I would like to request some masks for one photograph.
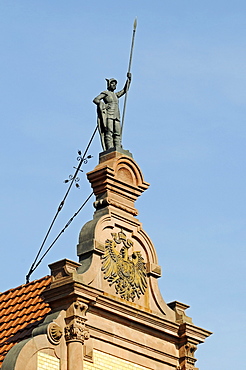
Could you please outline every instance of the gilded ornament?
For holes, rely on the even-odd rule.
[[[125,234],[122,230],[118,233],[112,233],[113,240],[107,239],[105,243],[105,252],[103,256],[102,269],[105,275],[104,278],[108,281],[110,286],[115,285],[116,293],[120,295],[121,298],[134,301],[135,297],[140,298],[141,294],[144,295],[147,287],[146,270],[146,265],[140,251],[134,251],[130,257],[129,254],[129,249],[133,246],[133,242],[131,239],[127,239]],[[123,245],[119,251],[116,249],[117,245]]]

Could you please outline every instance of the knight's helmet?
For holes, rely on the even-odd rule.
[[[111,82],[114,81],[115,81],[117,85],[117,80],[115,78],[107,79],[108,78],[104,79],[107,81],[107,88],[109,88]]]

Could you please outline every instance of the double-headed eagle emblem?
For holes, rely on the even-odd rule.
[[[107,239],[105,243],[105,252],[103,256],[102,269],[105,275],[104,278],[108,281],[110,286],[115,285],[116,293],[120,295],[121,298],[134,301],[135,297],[140,298],[140,295],[145,293],[147,287],[146,272],[146,265],[140,251],[134,251],[130,257],[128,252],[131,247],[133,247],[133,241],[127,238],[122,230],[118,233],[111,233],[113,240]],[[124,244],[119,251],[115,248],[120,244]]]

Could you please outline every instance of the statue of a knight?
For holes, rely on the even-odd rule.
[[[123,89],[115,93],[115,91],[117,84],[117,80],[113,78],[109,79],[106,79],[107,83],[107,90],[100,93],[93,101],[97,105],[98,123],[98,127],[101,139],[102,145],[104,151],[113,148],[121,148],[121,130],[120,117],[119,104],[118,99],[125,94],[128,90],[130,85],[131,79],[131,73],[127,72],[127,80]]]

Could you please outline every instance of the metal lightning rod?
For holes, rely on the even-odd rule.
[[[132,61],[133,50],[134,46],[135,36],[137,25],[137,18],[135,18],[133,26],[132,42],[131,45],[130,55],[128,69],[128,73],[130,73]],[[127,85],[127,90],[125,96],[123,110],[122,118],[121,135],[122,136],[124,122],[126,107],[127,97],[128,91],[128,87]]]

